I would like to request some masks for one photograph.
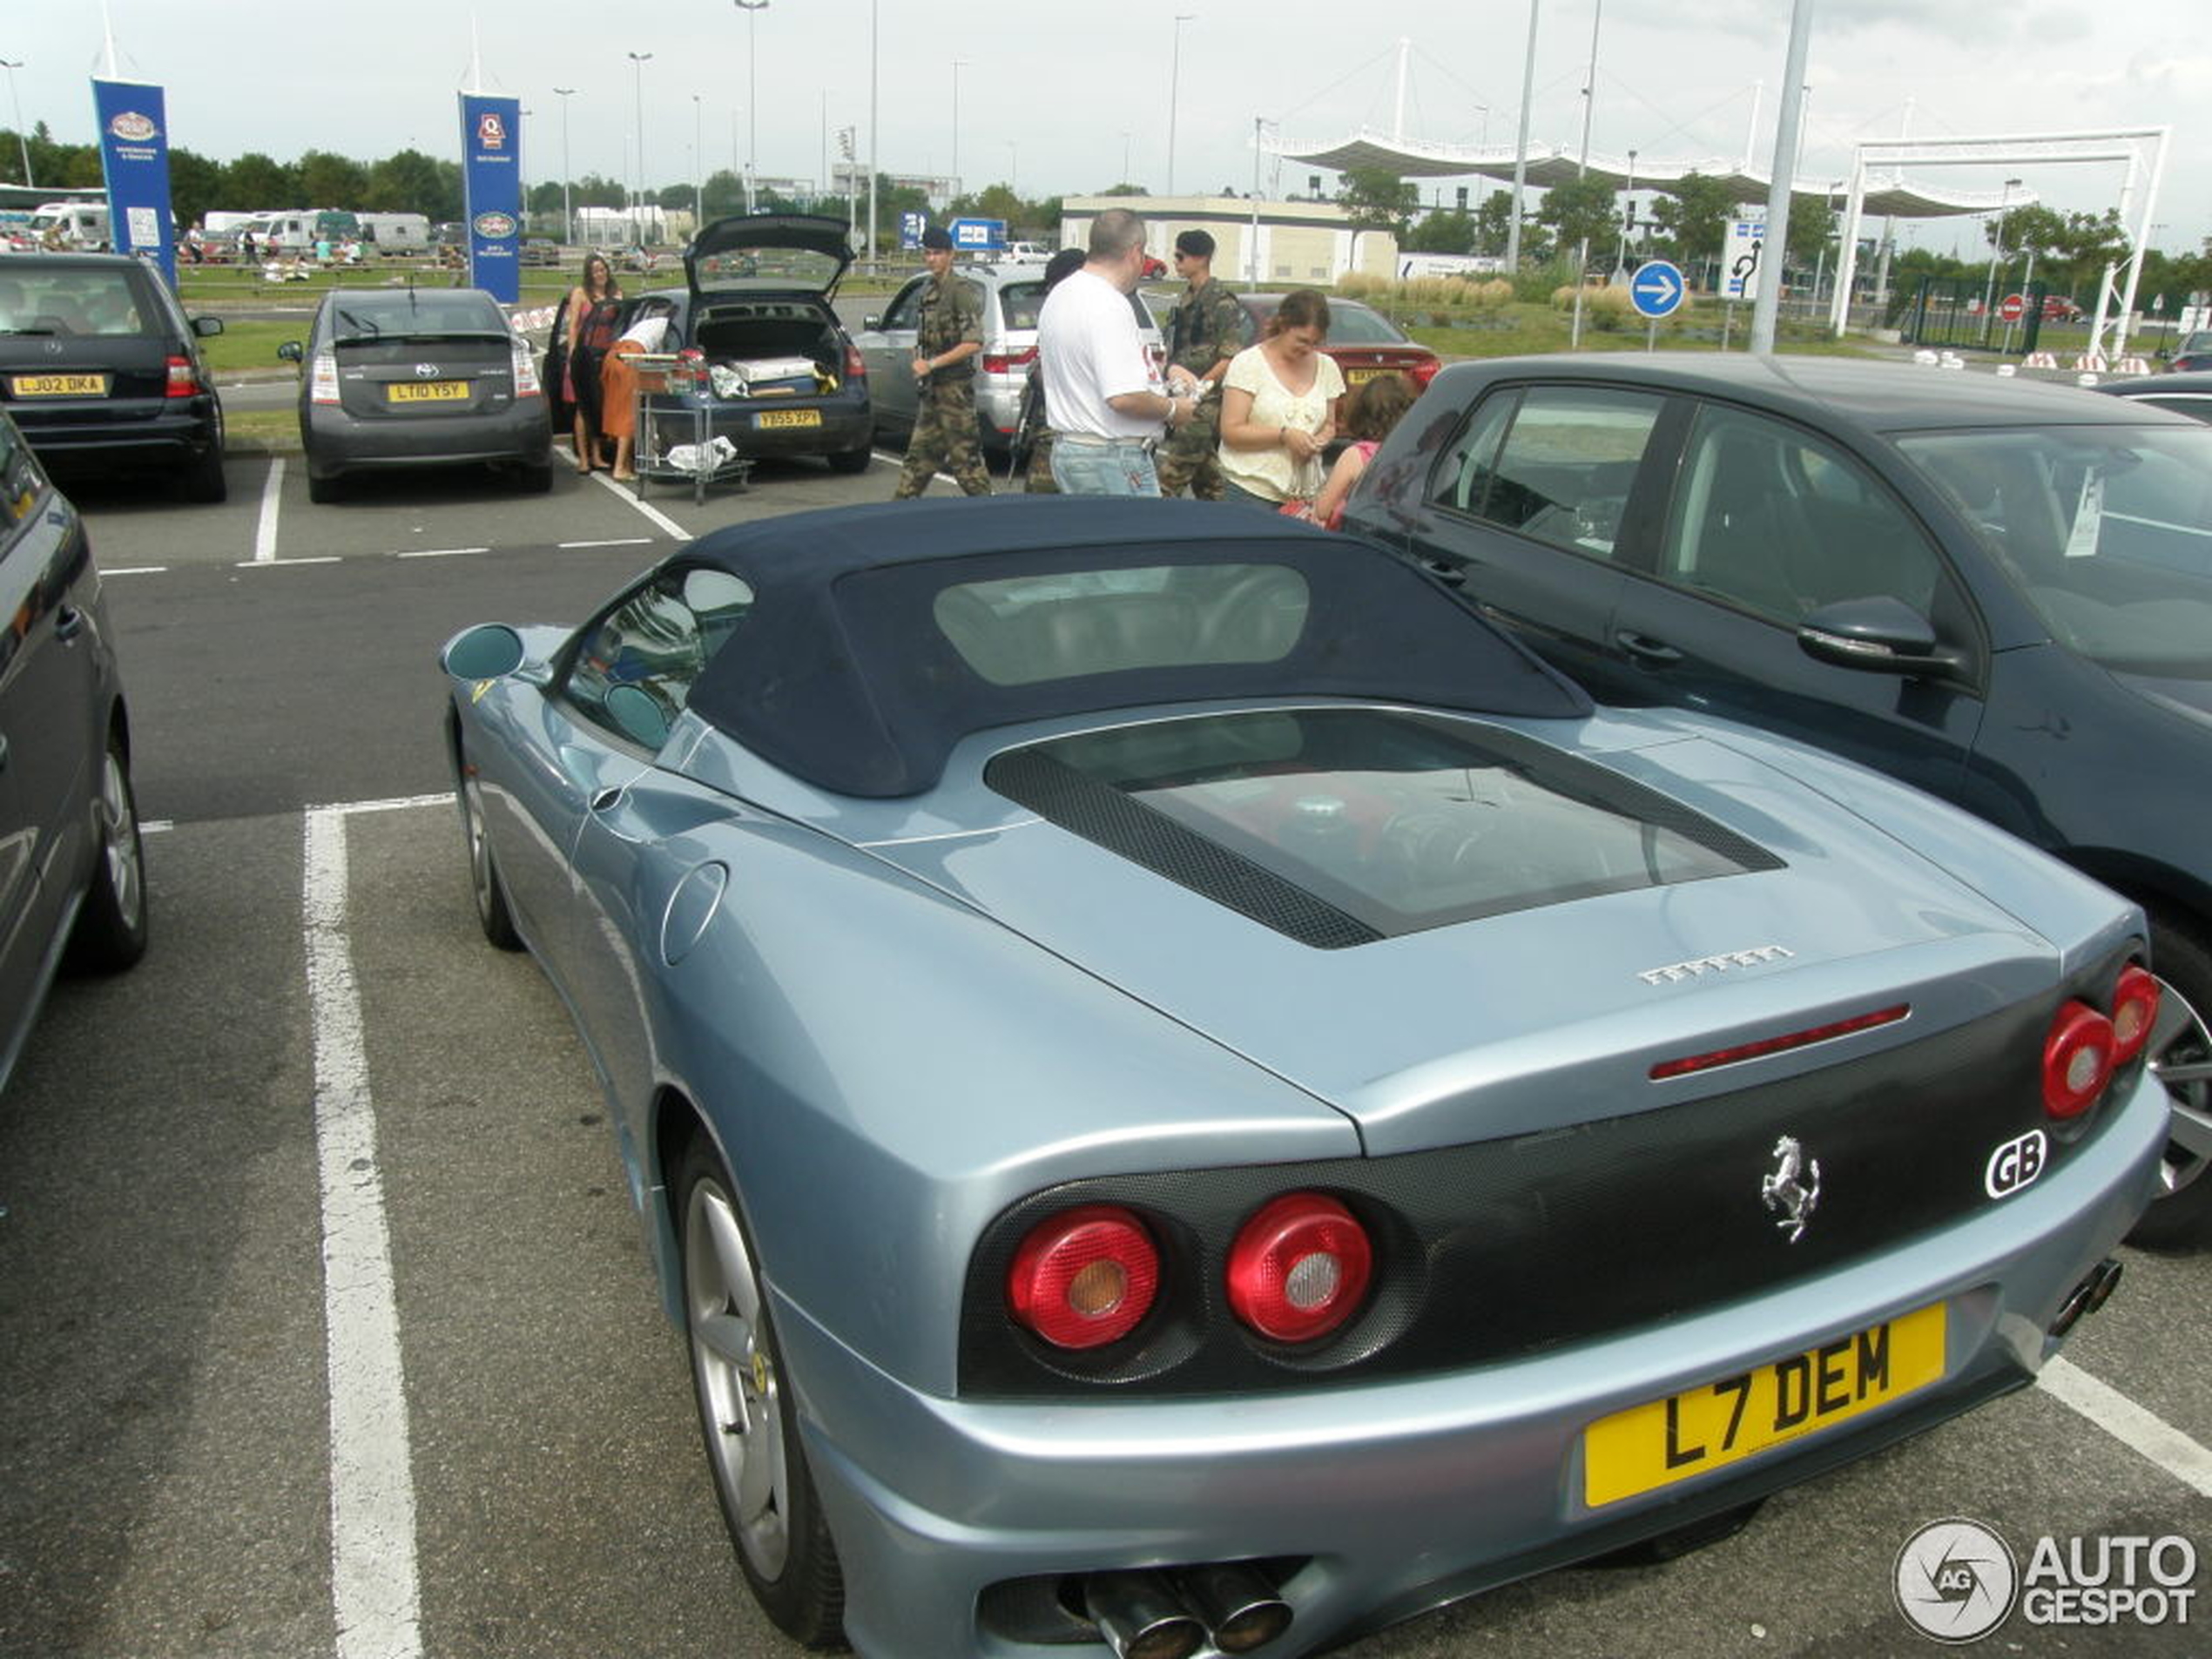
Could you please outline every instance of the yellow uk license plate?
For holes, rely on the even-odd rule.
[[[36,375],[19,375],[12,377],[11,385],[13,395],[18,397],[73,395],[104,395],[107,390],[107,378],[105,374],[54,374]]]
[[[1939,1303],[1793,1357],[1604,1418],[1584,1431],[1585,1500],[1593,1509],[1744,1460],[1777,1445],[1817,1433],[1918,1390],[1941,1378],[1946,1360],[1946,1308]]]
[[[814,428],[822,425],[822,412],[814,408],[765,410],[755,415],[756,428]]]
[[[387,401],[395,402],[465,401],[470,393],[468,381],[421,381],[388,383],[386,388]]]
[[[1345,379],[1347,385],[1357,385],[1371,381],[1393,371],[1380,367],[1352,368],[1345,372]]]

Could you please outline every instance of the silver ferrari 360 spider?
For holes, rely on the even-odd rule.
[[[495,944],[529,946],[570,1006],[597,1068],[669,1312],[687,1333],[708,1460],[745,1580],[783,1629],[875,1656],[1299,1654],[1521,1575],[1654,1540],[1669,1548],[1726,1529],[1762,1497],[2024,1385],[2118,1275],[2107,1254],[2155,1192],[2168,1109],[2141,1056],[2158,999],[2135,907],[1974,819],[1844,761],[1691,711],[1602,709],[1418,570],[1359,541],[1207,503],[1020,498],[907,503],[779,517],[711,533],[646,572],[579,628],[477,626],[447,645],[449,744],[480,921]]]

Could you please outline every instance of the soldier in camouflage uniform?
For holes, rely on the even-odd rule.
[[[952,272],[953,246],[948,233],[933,226],[922,233],[923,257],[933,278],[922,289],[913,371],[918,384],[917,414],[894,499],[921,495],[941,463],[968,496],[989,495],[992,488],[980,454],[974,384],[974,360],[981,349],[981,298],[974,284]]]
[[[1185,368],[1200,381],[1204,396],[1192,420],[1172,433],[1155,458],[1163,496],[1177,495],[1187,486],[1197,499],[1220,500],[1224,485],[1217,461],[1220,405],[1217,386],[1231,358],[1251,343],[1252,330],[1249,316],[1227,287],[1211,278],[1211,261],[1216,244],[1209,233],[1194,228],[1178,234],[1175,245],[1176,261],[1190,284],[1170,314],[1165,332],[1168,363]]]

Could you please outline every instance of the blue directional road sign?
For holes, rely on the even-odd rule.
[[[1680,270],[1669,261],[1653,259],[1637,266],[1629,283],[1631,302],[1639,314],[1654,320],[1666,317],[1679,307],[1687,290]]]

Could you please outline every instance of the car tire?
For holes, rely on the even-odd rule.
[[[307,469],[307,487],[310,502],[318,504],[327,504],[339,499],[341,493],[341,475],[334,472],[320,472],[310,463]]]
[[[225,468],[226,429],[219,407],[213,421],[210,445],[205,452],[188,462],[179,475],[179,491],[185,501],[197,503],[219,503],[227,498],[227,482]]]
[[[523,948],[523,941],[514,925],[511,912],[485,826],[480,780],[464,766],[456,795],[461,812],[472,894],[480,925],[487,941],[501,950],[514,951]]]
[[[842,475],[857,475],[866,471],[873,460],[873,444],[865,442],[853,448],[829,453],[826,458],[832,471]]]
[[[2154,913],[2151,925],[2153,964],[2161,985],[2161,1009],[2151,1041],[2150,1067],[2165,1082],[2179,1125],[2195,1140],[2189,1154],[2200,1162],[2212,1160],[2212,948],[2195,929]],[[2179,1192],[2156,1199],[2129,1236],[2131,1243],[2164,1248],[2200,1248],[2212,1241],[2212,1169],[2206,1169]]]
[[[91,881],[66,948],[68,966],[83,972],[115,973],[132,966],[144,955],[148,942],[148,907],[141,833],[125,751],[118,734],[111,732],[102,760],[98,793],[92,805],[96,859]]]
[[[694,1390],[710,1469],[743,1575],[760,1607],[780,1629],[809,1649],[842,1646],[843,1575],[804,1453],[792,1389],[774,1335],[753,1242],[734,1196],[735,1187],[706,1136],[699,1133],[687,1145],[675,1185],[685,1335],[691,1356]]]

